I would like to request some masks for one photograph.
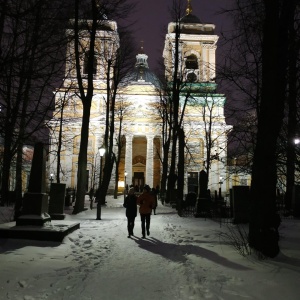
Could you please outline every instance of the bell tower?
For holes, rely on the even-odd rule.
[[[166,77],[171,81],[174,68],[174,59],[176,36],[179,36],[179,47],[178,51],[179,55],[179,72],[183,82],[197,83],[206,82],[215,83],[216,45],[218,37],[214,32],[215,28],[214,24],[203,24],[198,17],[192,14],[192,8],[191,1],[188,0],[186,12],[186,15],[177,21],[169,23],[168,27],[168,31],[166,35],[163,54],[166,70]]]

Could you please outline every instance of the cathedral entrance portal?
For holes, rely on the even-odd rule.
[[[133,171],[133,175],[132,182],[136,190],[136,192],[142,192],[142,189],[145,183],[145,174],[146,164],[146,160],[144,156],[139,155],[135,157],[134,156],[132,170]]]
[[[144,172],[134,172],[133,183],[136,192],[142,192],[143,187],[145,184]]]
[[[134,136],[132,146],[132,172],[133,176],[132,177],[132,182],[136,190],[136,192],[141,192],[146,180],[146,170],[147,144],[147,140],[145,136]]]

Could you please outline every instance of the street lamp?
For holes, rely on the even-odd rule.
[[[125,174],[124,187],[124,200],[125,200],[127,188],[126,190],[126,178],[128,173],[125,171],[124,176]]]
[[[221,176],[219,179],[219,186],[220,184],[219,189],[219,199],[223,198],[222,197],[221,194],[221,187],[223,183],[223,179]]]
[[[101,220],[101,209],[100,194],[100,190],[102,178],[102,166],[103,156],[105,152],[105,148],[101,147],[99,148],[100,160],[100,165],[99,178],[99,182],[98,189],[96,194],[97,206],[97,220]]]
[[[53,179],[54,175],[52,172],[50,175],[49,182],[50,180],[49,192],[51,190],[51,186],[54,179],[54,177]]]

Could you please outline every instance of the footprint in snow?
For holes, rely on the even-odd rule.
[[[34,300],[36,299],[30,296],[26,295],[24,296],[24,300]]]
[[[20,287],[24,288],[27,287],[27,283],[24,281],[19,281],[18,283]]]
[[[86,241],[85,239],[84,244],[91,244],[93,242],[89,239],[87,240]]]

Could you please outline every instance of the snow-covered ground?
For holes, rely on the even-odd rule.
[[[108,196],[108,206],[102,209],[102,221],[96,221],[96,209],[86,211],[77,215],[67,215],[67,220],[80,221],[80,228],[67,236],[62,243],[11,239],[0,239],[0,299],[35,300],[54,299],[99,300],[173,300],[224,299],[228,300],[243,299],[284,300],[298,300],[300,296],[300,220],[284,220],[280,228],[280,244],[281,252],[275,259],[259,260],[253,254],[247,257],[240,256],[235,249],[220,238],[220,232],[227,232],[228,228],[210,219],[196,218],[180,218],[172,208],[158,205],[157,215],[152,215],[150,235],[146,240],[141,239],[140,218],[136,218],[134,238],[127,238],[127,226],[122,196],[115,200]]]

